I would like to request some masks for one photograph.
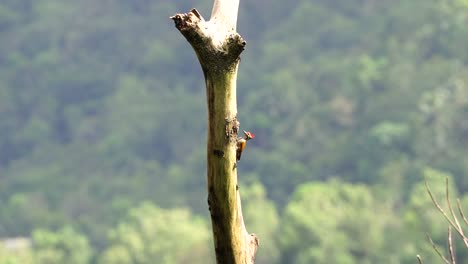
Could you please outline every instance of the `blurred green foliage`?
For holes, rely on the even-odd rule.
[[[283,263],[289,262],[296,263],[375,263],[386,262],[388,252],[384,248],[385,239],[382,235],[392,218],[391,212],[371,196],[369,189],[363,186],[346,184],[335,181],[327,183],[313,182],[301,185],[296,191],[286,209],[282,220],[284,229],[281,238],[283,252]],[[388,215],[383,219],[381,215]]]
[[[34,259],[35,263],[46,264],[64,263],[79,264],[89,263],[92,252],[88,240],[84,235],[77,232],[72,228],[67,225],[56,232],[51,232],[46,230],[38,229],[35,230],[32,235],[32,240],[34,248]]]
[[[127,216],[113,229],[109,232],[110,247],[103,252],[98,263],[108,264],[131,263],[210,263],[206,260],[211,258],[211,251],[209,251],[210,237],[211,234],[207,226],[202,219],[192,216],[190,212],[186,209],[178,209],[166,210],[158,208],[151,203],[145,202],[138,207],[130,210]]]
[[[258,263],[415,263],[415,254],[422,254],[425,264],[439,262],[423,235],[429,231],[436,243],[444,247],[446,224],[433,207],[424,189],[424,179],[428,179],[436,195],[443,193],[444,177],[450,177],[452,193],[461,197],[464,208],[468,206],[468,48],[468,2],[464,0],[449,1],[427,0],[398,1],[384,0],[314,0],[272,1],[240,1],[238,29],[248,42],[239,70],[238,94],[240,127],[258,135],[250,143],[238,168],[246,227],[260,237]],[[126,1],[0,0],[0,223],[0,264],[33,263],[207,263],[214,262],[206,200],[206,108],[203,75],[194,53],[168,17],[196,6],[207,18],[212,1]],[[461,249],[456,251],[460,263],[468,262],[468,254]]]

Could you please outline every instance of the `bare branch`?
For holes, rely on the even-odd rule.
[[[426,233],[426,235],[429,241],[433,248],[442,260],[447,264],[451,264],[444,256],[437,247],[429,235],[429,234]]]
[[[453,226],[464,242],[466,247],[468,248],[468,239],[464,234],[462,229],[458,227],[456,223],[450,218],[437,201],[434,196],[427,182],[426,180],[426,183],[425,181],[426,189],[433,203],[438,210],[445,218],[449,223],[452,227]],[[453,208],[451,208],[450,200],[447,198],[449,205],[452,214]],[[447,196],[448,198],[448,183],[446,189]],[[456,220],[456,217],[454,217],[457,222],[458,224],[458,220]]]
[[[452,235],[451,226],[448,226],[448,245],[449,253],[451,261],[452,264],[456,264],[455,258],[455,254],[453,248]]]
[[[468,221],[463,212],[461,205],[460,199],[457,199],[457,205],[460,215],[461,215],[463,220],[466,225],[468,225]]]
[[[442,213],[443,215],[451,225],[455,226],[455,225],[450,218],[445,212],[434,197],[432,192],[427,182],[427,181],[425,182],[426,188],[426,189],[433,203],[438,210],[438,211]]]
[[[422,260],[420,256],[420,255],[415,256],[417,257],[419,264],[423,264]]]
[[[449,209],[452,216],[455,224],[456,224],[455,229],[463,236],[461,237],[465,237],[463,233],[463,231],[460,225],[456,215],[455,215],[452,204],[451,203],[449,192],[448,176],[447,178],[446,176],[446,198]]]

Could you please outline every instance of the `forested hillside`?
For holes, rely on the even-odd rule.
[[[238,105],[241,128],[256,133],[255,139],[250,141],[239,165],[240,188],[248,230],[257,234],[261,240],[256,263],[337,263],[341,264],[392,263],[417,264],[416,254],[421,254],[425,264],[441,263],[424,236],[427,231],[441,247],[445,247],[447,224],[433,207],[423,184],[426,178],[436,194],[443,198],[445,177],[449,177],[452,193],[468,209],[468,2],[464,0],[289,0],[240,0],[238,30],[248,43],[239,68]],[[206,107],[203,74],[192,49],[175,28],[168,16],[197,7],[206,18],[210,15],[212,1],[112,0],[0,0],[0,240],[0,264],[92,264],[213,263],[214,259],[206,200]],[[468,252],[458,240],[457,256],[460,263],[468,263]]]

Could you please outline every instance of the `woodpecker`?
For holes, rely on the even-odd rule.
[[[241,157],[242,153],[245,148],[247,141],[256,137],[255,136],[253,133],[244,130],[243,132],[244,134],[244,138],[239,138],[237,139],[236,152],[236,161],[239,161]]]

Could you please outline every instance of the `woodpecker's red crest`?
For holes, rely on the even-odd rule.
[[[248,140],[255,138],[255,135],[251,132],[243,130],[244,136],[245,134],[245,139]]]

